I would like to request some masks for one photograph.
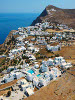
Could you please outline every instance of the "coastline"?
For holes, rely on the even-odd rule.
[[[0,27],[1,25],[0,30],[0,44],[3,44],[5,40],[9,34],[12,30],[16,30],[20,27],[26,27],[30,25],[31,25],[32,21],[36,19],[39,14],[40,13],[0,13]]]

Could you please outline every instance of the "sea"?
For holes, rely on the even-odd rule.
[[[30,25],[31,25],[31,24],[33,21],[34,20],[39,16],[39,13],[0,13],[0,44],[2,44],[5,40],[11,30],[16,30],[20,27],[26,27]]]

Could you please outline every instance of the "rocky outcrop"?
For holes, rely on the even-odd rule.
[[[75,9],[63,9],[55,7],[55,6],[50,5],[46,7],[44,11],[40,14],[40,16],[36,18],[37,19],[33,21],[31,25],[34,25],[39,22],[46,21],[53,23],[65,24],[73,28],[75,28]]]
[[[48,15],[47,10],[45,8],[44,11],[39,15],[41,16],[37,17],[37,19],[33,21],[31,25],[34,25],[39,22],[40,24],[42,21],[41,17],[46,17],[44,16]]]

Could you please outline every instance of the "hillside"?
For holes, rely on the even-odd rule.
[[[70,27],[75,28],[75,9],[63,9],[55,7],[55,6],[50,5],[46,7],[44,11],[40,14],[40,16],[36,18],[37,19],[33,21],[31,25],[34,25],[39,22],[46,21],[53,23],[65,24],[69,26]]]
[[[48,85],[49,86],[44,87],[39,90],[35,92],[35,94],[25,99],[26,100],[75,100],[75,67],[73,68],[72,68],[69,70],[64,74],[62,74],[64,75],[57,80],[52,82]]]

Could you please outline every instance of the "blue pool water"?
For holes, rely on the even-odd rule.
[[[34,72],[34,71],[30,69],[31,70],[26,71],[29,73],[33,74]]]
[[[38,73],[37,77],[41,77],[40,73],[39,75]]]

